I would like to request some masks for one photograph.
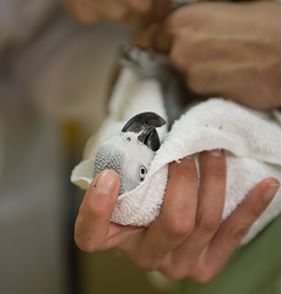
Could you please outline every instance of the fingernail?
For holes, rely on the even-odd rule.
[[[222,156],[224,152],[223,149],[216,149],[211,151],[211,155],[217,157],[221,157]]]
[[[117,184],[117,181],[116,176],[115,176],[113,171],[109,170],[105,170],[99,175],[98,176],[97,180],[94,184],[94,188],[99,192],[104,194],[108,194],[113,192],[116,188]]]
[[[274,197],[278,190],[280,186],[280,183],[278,182],[276,183],[270,184],[269,187],[264,196],[265,200],[268,201],[272,199]]]

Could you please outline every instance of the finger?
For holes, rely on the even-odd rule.
[[[196,78],[198,73],[202,76],[198,77],[199,82],[204,78],[212,78],[215,72],[221,73],[224,70],[229,69],[230,67],[235,69],[239,62],[241,65],[242,63],[249,64],[250,57],[257,59],[263,54],[267,53],[266,48],[258,47],[255,42],[224,34],[220,34],[213,32],[208,32],[206,33],[202,31],[198,33],[189,28],[178,30],[178,32],[174,37],[173,46],[170,53],[170,58],[173,64],[178,68],[187,71],[187,72],[191,78]],[[206,80],[202,83],[205,84]]]
[[[111,218],[119,193],[120,184],[119,177],[113,170],[106,170],[97,176],[86,193],[79,210],[75,225],[75,242],[82,250],[89,251],[93,251],[101,249],[105,246],[106,238],[109,231],[109,227]]]
[[[155,42],[156,49],[162,50],[167,52],[171,47],[171,45],[175,46],[174,38],[182,31],[191,31],[195,36],[204,35],[210,39],[214,36],[219,37],[228,44],[229,40],[233,43],[232,38],[237,41],[240,39],[249,37],[249,31],[245,29],[248,24],[244,23],[238,23],[238,17],[234,12],[238,5],[227,3],[196,3],[198,4],[189,5],[180,8],[169,15],[161,27],[161,29],[156,37]],[[197,51],[205,50],[206,46],[205,44],[200,44],[194,48]],[[190,36],[186,36],[185,41],[189,44],[191,40]],[[208,49],[202,57],[205,57],[209,52]],[[231,43],[230,46],[234,46]],[[233,51],[237,51],[235,48]]]
[[[174,41],[175,37],[179,34],[179,32],[186,28],[194,32],[196,28],[200,27],[200,24],[208,17],[212,17],[209,15],[197,12],[202,10],[202,4],[197,4],[195,5],[189,5],[178,9],[170,14],[163,22],[154,41],[154,45],[155,49],[162,52],[166,52],[170,51],[172,45],[174,45]]]
[[[218,229],[221,221],[223,210],[225,197],[226,183],[226,162],[223,150],[213,150],[215,151],[201,153],[200,158],[200,175],[199,200],[195,227],[191,235],[175,253],[175,257],[180,261],[184,256],[182,255],[189,255],[189,263],[193,263],[203,249],[212,238],[215,233]]]
[[[197,218],[196,222],[195,233],[199,233],[199,235],[206,235],[207,232],[212,234],[217,230],[219,225],[221,221],[224,204],[225,195],[226,187],[226,165],[225,154],[224,150],[218,149],[210,152],[202,152],[200,155],[200,175],[199,198],[199,203],[197,213]]]
[[[98,20],[95,8],[93,1],[89,0],[82,0],[78,1],[72,0],[62,0],[63,3],[67,10],[71,12],[78,20],[84,24],[89,25],[94,23]]]
[[[266,25],[260,21],[265,14],[267,7],[264,9],[257,9],[260,5],[264,7],[265,3],[246,3],[243,6],[236,3],[228,2],[204,2],[198,3],[181,7],[171,14],[167,21],[168,25],[166,26],[172,31],[189,26],[193,31],[206,30],[229,33],[230,34],[234,33],[240,31],[244,34],[248,34],[250,30],[246,30],[246,26],[253,26],[252,19],[250,22],[250,14],[255,11],[255,17],[257,21],[255,25],[257,29],[260,24],[264,26]],[[240,15],[242,21],[238,21],[238,15]]]
[[[171,32],[172,33],[176,32],[177,30],[185,27],[189,27],[193,30],[199,28],[201,24],[206,22],[207,21],[214,16],[209,12],[210,8],[214,6],[214,3],[197,3],[195,4],[183,6],[177,9],[169,15],[166,21],[166,30]]]
[[[177,248],[172,253],[171,258],[166,260],[162,267],[163,272],[167,275],[173,274],[176,279],[185,278],[196,262],[200,254],[210,241],[220,225],[224,205],[226,182],[226,162],[223,150],[215,150],[211,152],[202,152],[200,156],[200,180],[198,204],[196,223],[192,234]],[[173,273],[168,273],[167,269],[173,270]]]
[[[129,8],[127,3],[126,5],[125,0],[114,1],[112,0],[102,0],[104,1],[99,1],[95,2],[95,8],[97,15],[100,20],[124,21]]]
[[[204,95],[225,97],[227,99],[235,101],[253,108],[262,109],[270,109],[273,100],[265,97],[275,97],[273,89],[276,89],[277,81],[276,79],[270,79],[269,86],[265,86],[263,82],[270,76],[273,69],[273,66],[268,63],[266,56],[267,67],[266,65],[263,72],[255,65],[247,61],[237,62],[231,61],[223,58],[220,60],[196,66],[191,66],[188,70],[187,79],[187,83],[192,90],[196,93]],[[256,97],[256,99],[249,99],[249,97]],[[242,83],[242,81],[248,81],[248,83]],[[255,57],[251,60],[255,60]]]
[[[227,99],[236,101],[236,102],[244,104],[248,106],[254,107],[252,99],[248,99],[244,93],[253,93],[255,88],[262,84],[263,76],[259,70],[257,70],[250,64],[235,62],[230,62],[223,59],[222,60],[214,61],[208,63],[192,66],[188,69],[187,76],[187,83],[190,89],[194,92],[202,95],[217,96],[225,97]],[[266,97],[266,91],[263,87],[261,96]],[[245,80],[251,81],[247,83],[241,83]]]
[[[202,3],[195,3],[191,5],[182,6],[169,15],[166,21],[166,30],[172,33],[176,33],[179,29],[188,28],[194,31],[208,31],[227,32],[231,33],[236,32],[236,27],[243,27],[245,32],[246,23],[238,23],[238,14],[234,13],[235,11],[241,14],[243,13],[249,16],[250,11],[246,12],[248,5],[243,9],[236,4],[232,3],[214,2],[215,3],[208,2]],[[253,10],[253,7],[250,8]]]
[[[173,42],[174,39],[172,34],[168,31],[167,32],[165,21],[164,23],[160,25],[158,30],[155,35],[155,37],[152,41],[152,45],[155,50],[160,52],[165,53],[169,52],[172,46]]]
[[[153,2],[151,1],[153,0],[126,0],[127,4],[138,14],[148,13],[151,10]]]
[[[150,30],[150,28],[154,27],[153,32],[154,30],[154,37],[156,36],[155,32],[159,31],[154,28],[158,28],[163,20],[169,12],[170,2],[169,0],[149,0],[147,3],[139,0],[127,0],[130,8],[128,11],[126,19],[125,24],[132,28],[139,34],[146,35],[146,31]],[[152,40],[150,40],[150,47],[152,47]]]
[[[197,272],[201,271],[203,264],[210,266],[207,272],[206,277],[207,281],[210,276],[214,275],[224,266],[231,255],[243,238],[248,232],[253,223],[256,221],[261,214],[267,207],[276,194],[279,188],[279,183],[276,179],[270,178],[260,183],[249,193],[247,197],[242,203],[231,215],[228,219],[226,219],[217,233],[214,237],[201,260],[201,261],[194,271],[194,276],[197,276]]]
[[[197,174],[195,163],[193,157],[186,158],[180,163],[175,162],[170,165],[169,172],[169,179],[163,205],[159,218],[148,228],[140,245],[139,250],[140,256],[155,260],[156,264],[170,251],[176,247],[189,235],[193,228],[195,220],[197,204],[197,191],[198,187]]]

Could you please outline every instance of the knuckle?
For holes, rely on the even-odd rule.
[[[183,22],[188,25],[188,24],[191,25],[196,22],[199,18],[200,14],[199,16],[197,6],[195,10],[195,6],[190,6],[188,7],[183,7],[183,8],[176,11],[171,15],[168,21],[171,28],[178,28],[179,26],[183,26]]]
[[[214,272],[210,270],[210,269],[203,265],[198,265],[194,271],[188,276],[198,283],[202,284],[206,284],[206,283],[210,282],[214,275]]]
[[[152,3],[152,1],[150,0],[146,0],[148,1],[129,1],[129,4],[134,11],[139,14],[146,14],[150,11]]]
[[[140,5],[140,7],[139,7],[137,12],[141,14],[147,14],[150,10],[150,6],[148,5]],[[141,4],[141,1],[140,2]]]
[[[180,183],[190,183],[188,184],[192,185],[197,183],[197,178],[196,169],[192,170],[191,168],[187,169],[184,169],[184,168],[176,174],[177,181]]]
[[[69,9],[73,15],[74,15],[76,19],[85,24],[89,24],[95,22],[96,19],[94,14],[91,14],[88,12],[86,10],[81,4],[82,3],[73,3],[70,7],[70,9]]]
[[[178,31],[181,26],[182,22],[183,16],[181,12],[182,11],[176,11],[168,17],[166,24],[167,29],[171,32],[175,32]]]
[[[187,76],[187,83],[192,90],[196,92],[203,92],[205,89],[205,87],[203,79],[202,68],[199,66],[192,66],[188,69]]]
[[[183,17],[185,17],[189,19],[195,20],[197,19],[202,15],[199,12],[199,7],[201,6],[194,5],[196,6],[192,5],[185,8],[187,9],[184,11],[184,8],[183,10]],[[185,15],[184,13],[185,12]]]
[[[203,272],[205,273],[197,273],[192,276],[193,280],[197,282],[198,283],[202,284],[206,284],[211,281],[211,280],[213,276],[213,275],[207,272]]]
[[[217,179],[224,179],[224,178],[226,174],[226,170],[224,162],[224,156],[220,157],[216,157],[209,154],[211,153],[204,153],[206,154],[202,154],[202,172],[203,176],[208,176]]]
[[[249,205],[249,208],[251,212],[254,217],[258,217],[262,212],[262,211],[266,209],[266,208],[270,203],[273,199],[273,198],[276,194],[278,190],[274,190],[273,192],[272,190],[272,197],[264,197],[266,196],[265,193],[259,193],[257,199],[253,198],[252,204],[253,205]],[[248,194],[251,195],[251,192]]]
[[[199,230],[203,232],[210,233],[216,232],[218,228],[220,223],[220,219],[218,217],[211,215],[200,215],[197,220],[197,225],[196,225]]]
[[[189,182],[190,183],[197,183],[197,177],[196,166],[193,158],[191,157],[192,158],[187,158],[182,161],[180,162],[182,163],[175,163],[175,162],[171,164],[171,168],[169,170],[170,176],[175,178],[180,182],[184,181],[185,183]]]
[[[187,71],[189,71],[189,69],[193,64],[193,59],[197,51],[197,38],[195,35],[195,33],[187,29],[185,30],[181,30],[174,34],[174,40],[171,52],[170,53],[170,59],[173,64],[180,69]],[[186,42],[188,38],[189,42]]]
[[[174,268],[171,268],[167,270],[166,271],[165,275],[169,278],[173,280],[179,280],[183,279],[187,277],[187,273],[182,270],[183,269],[177,270],[179,269],[172,267]]]
[[[241,225],[240,227],[233,230],[232,237],[233,241],[237,243],[238,242],[248,233],[250,226],[247,224],[243,225],[243,226]]]
[[[180,19],[179,14],[178,14],[175,13],[168,17],[168,18],[165,24],[167,30],[172,33],[176,30],[177,30],[180,23]]]
[[[185,66],[185,58],[184,58],[182,53],[178,46],[178,44],[174,45],[170,54],[170,58],[172,63],[177,67],[180,68],[184,68]]]
[[[115,13],[114,13],[111,15],[111,19],[114,21],[123,21],[126,17],[126,10],[116,10]]]
[[[88,252],[90,253],[95,251],[95,248],[92,241],[90,240],[86,240],[82,238],[77,234],[75,234],[74,239],[75,239],[75,243],[77,246],[77,247],[83,251]]]
[[[250,201],[246,201],[245,205],[245,209],[248,213],[248,219],[247,219],[244,221],[248,223],[245,223],[241,226],[243,227],[248,227],[250,222],[258,218],[269,203],[270,201],[270,199],[265,199],[264,195],[258,195],[258,197],[249,198]]]
[[[158,261],[151,258],[141,258],[141,259],[137,261],[137,266],[143,270],[144,271],[149,272],[157,270],[159,263]]]
[[[250,217],[251,215],[253,219],[259,217],[263,210],[264,207],[265,209],[265,205],[269,203],[270,202],[268,202],[264,199],[261,200],[263,201],[258,201],[261,203],[255,203],[257,204],[252,207],[250,205],[249,209]]]
[[[185,217],[176,217],[172,219],[167,220],[165,226],[166,229],[168,234],[169,235],[175,238],[181,238],[188,235],[192,232],[194,226],[193,222],[188,219],[187,220],[187,216]]]

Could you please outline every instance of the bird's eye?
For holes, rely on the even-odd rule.
[[[140,180],[143,181],[145,177],[145,176],[147,173],[147,169],[143,166],[141,166],[139,170]]]

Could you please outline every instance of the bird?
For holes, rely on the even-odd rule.
[[[160,140],[156,128],[160,127],[166,124],[166,120],[159,115],[153,112],[142,112],[132,117],[123,127],[119,133],[105,140],[98,148],[96,154],[94,165],[94,177],[99,173],[106,169],[114,170],[120,177],[121,181],[120,194],[133,190],[136,187],[143,181],[144,181],[150,167],[150,164],[156,152],[160,147]]]
[[[138,114],[133,117],[125,124],[120,133],[113,136],[105,140],[97,149],[94,167],[94,177],[105,169],[110,169],[114,170],[119,174],[121,181],[121,185],[120,194],[130,191],[137,187],[145,179],[152,161],[156,152],[160,147],[160,140],[156,128],[160,127],[167,124],[169,130],[175,121],[186,111],[195,104],[188,101],[189,92],[186,87],[185,82],[182,75],[177,73],[168,60],[166,56],[155,51],[149,48],[135,47],[131,47],[126,44],[120,47],[120,62],[123,66],[127,66],[146,78],[153,78],[158,80],[160,84],[167,117],[167,121],[158,114],[153,112],[143,112]],[[194,94],[190,95],[196,102],[199,98]]]

